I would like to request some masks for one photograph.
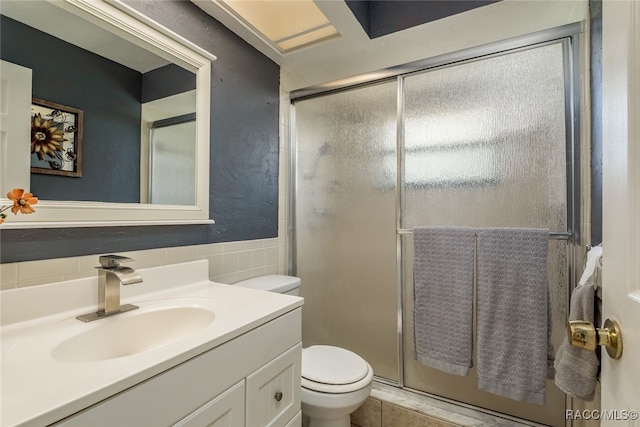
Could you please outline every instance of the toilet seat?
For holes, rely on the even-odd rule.
[[[373,371],[370,365],[358,355],[348,350],[334,346],[316,345],[302,350],[302,387],[307,389],[325,393],[347,393],[361,389],[370,384],[373,376]]]

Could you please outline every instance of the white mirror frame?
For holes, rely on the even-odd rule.
[[[118,0],[47,0],[69,11],[138,45],[152,49],[158,54],[196,73],[197,146],[196,151],[196,204],[192,206],[70,201],[51,201],[43,200],[34,206],[36,212],[28,215],[10,213],[0,229],[82,227],[199,224],[210,224],[215,222],[209,218],[209,168],[211,61],[216,60],[215,56],[162,26]],[[2,188],[0,207],[12,203],[5,198],[7,189]],[[28,191],[30,182],[13,184]],[[28,176],[23,170],[15,175]],[[2,167],[8,167],[6,160]]]

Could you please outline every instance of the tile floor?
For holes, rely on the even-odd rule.
[[[362,407],[351,415],[352,427],[459,427],[460,425],[451,423],[385,402],[379,400],[374,398],[369,398]]]

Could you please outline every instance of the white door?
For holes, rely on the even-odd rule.
[[[640,411],[640,29],[640,0],[604,0],[603,5],[603,218],[603,319],[609,318],[618,321],[622,330],[623,352],[619,360],[610,359],[603,350],[602,360],[602,426],[640,426],[637,416]]]
[[[3,160],[0,169],[0,199],[13,188],[21,188],[28,190],[30,179],[30,114],[32,91],[32,70],[6,61],[0,61],[0,156]]]

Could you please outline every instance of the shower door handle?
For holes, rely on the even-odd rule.
[[[622,337],[620,328],[618,322],[606,319],[602,328],[595,328],[593,324],[589,322],[580,320],[569,321],[568,326],[568,339],[570,344],[575,347],[591,351],[596,349],[598,345],[604,346],[609,356],[615,359],[620,359],[622,352]]]

